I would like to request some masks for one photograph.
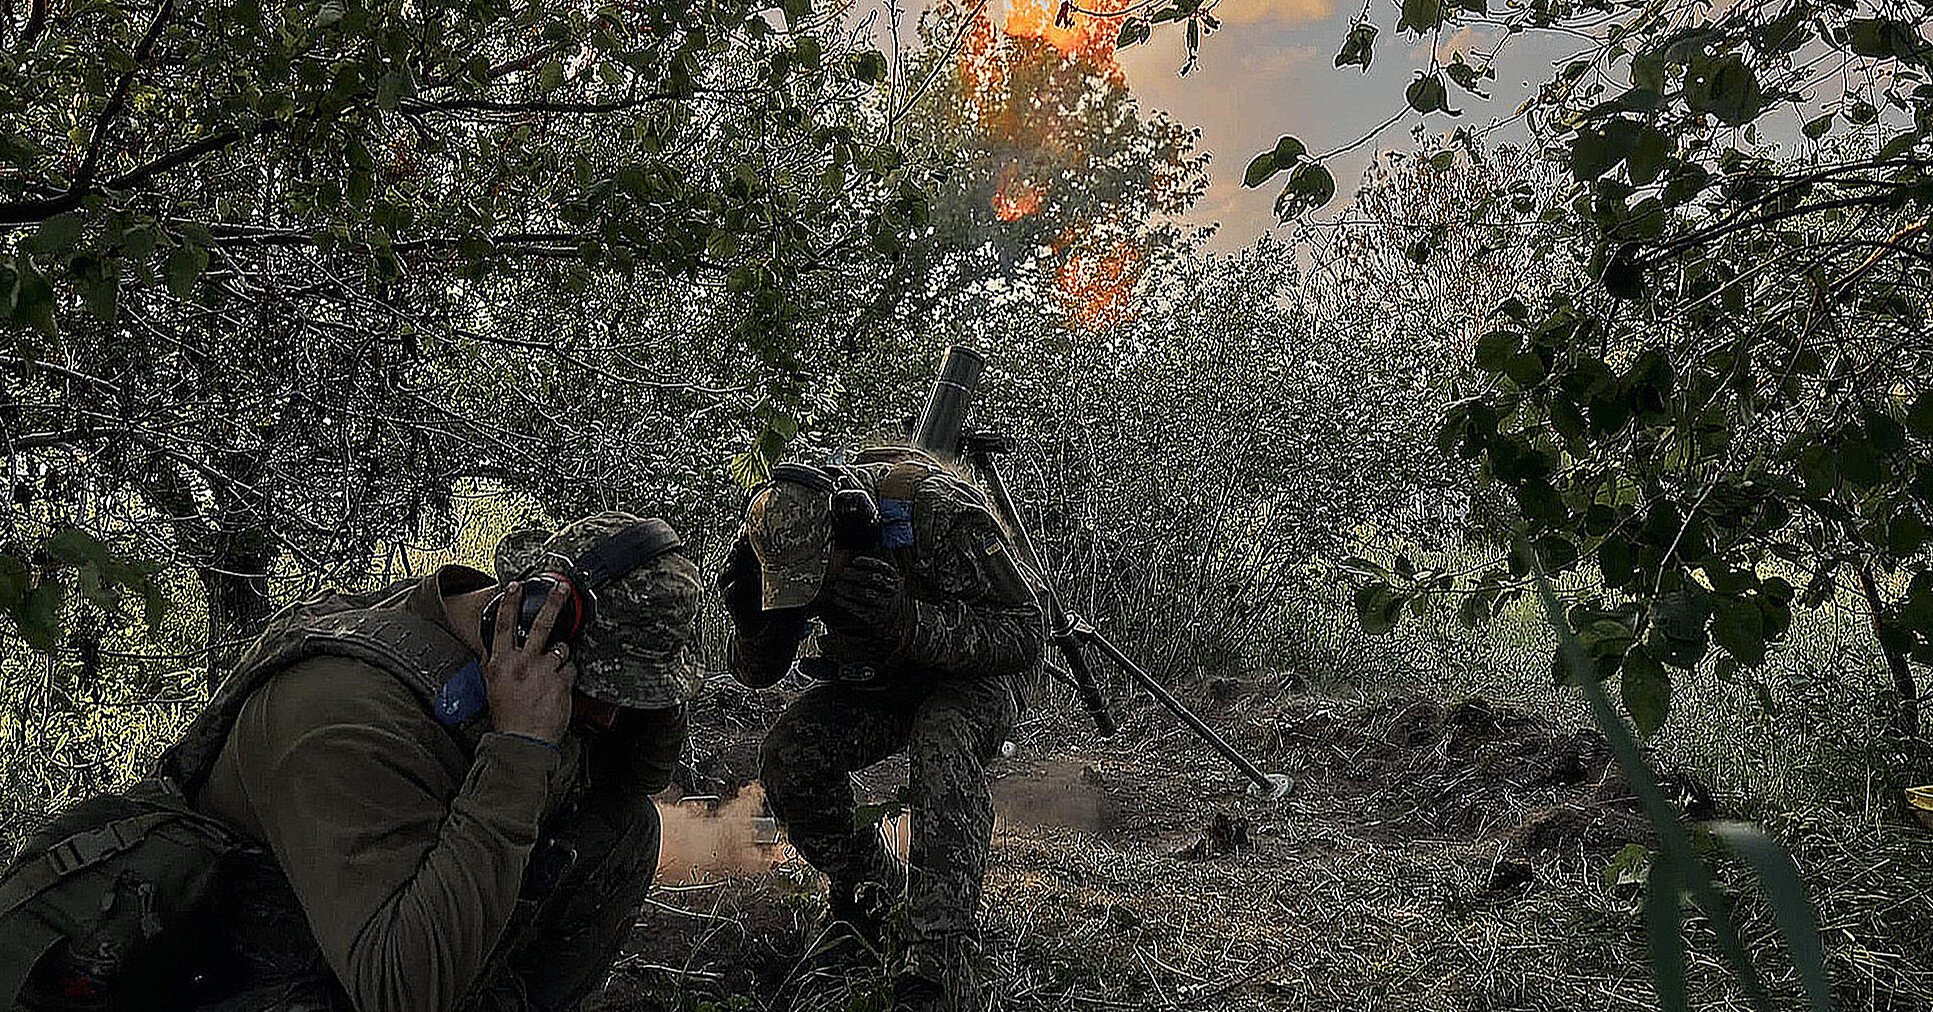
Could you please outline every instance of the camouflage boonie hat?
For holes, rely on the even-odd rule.
[[[693,623],[702,590],[699,569],[681,550],[660,555],[596,590],[597,618],[572,647],[571,659],[578,671],[576,687],[593,698],[622,706],[648,709],[675,706],[693,698],[702,687],[702,677],[691,657]],[[530,537],[531,531],[514,532],[499,544],[496,554],[497,576],[507,582],[554,554],[575,561],[593,544],[627,529],[641,518],[614,510],[584,518],[540,542]]]
[[[528,527],[515,530],[504,536],[496,546],[493,559],[494,572],[500,585],[516,579],[538,559],[543,555],[543,545],[554,536],[554,532],[547,527]]]
[[[746,511],[746,534],[761,565],[761,608],[769,610],[803,606],[810,603],[817,595],[830,561],[831,531],[829,498],[824,492],[787,481],[773,482],[755,496]]]

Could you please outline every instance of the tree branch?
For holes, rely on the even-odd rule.
[[[84,190],[92,181],[98,168],[99,160],[108,130],[125,106],[134,81],[149,58],[162,28],[172,11],[174,0],[164,0],[139,42],[133,55],[132,65],[122,76],[96,123],[81,165],[69,190]]]
[[[0,228],[37,223],[51,217],[79,207],[86,195],[103,190],[126,190],[142,184],[156,176],[247,139],[263,136],[283,128],[288,123],[278,120],[267,120],[247,129],[235,128],[205,137],[98,185],[77,179],[74,187],[56,197],[0,203]]]

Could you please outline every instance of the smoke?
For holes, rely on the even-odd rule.
[[[768,814],[762,785],[754,782],[726,801],[698,798],[677,802],[657,801],[663,829],[659,863],[655,881],[666,885],[767,872],[797,857],[779,825]],[[1098,771],[1075,760],[1062,758],[1033,769],[997,778],[991,786],[996,813],[996,832],[1057,826],[1099,833],[1109,829],[1118,813]],[[903,811],[880,820],[879,830],[891,850],[903,860],[909,854],[912,816]]]
[[[715,802],[696,798],[677,802],[657,801],[662,829],[659,861],[655,881],[661,884],[676,884],[720,877],[764,873],[794,858],[796,852],[785,839],[782,828],[767,813],[763,786],[754,781],[730,799]],[[904,814],[881,820],[881,830],[895,853],[904,859],[910,847],[910,818]]]
[[[1032,771],[1010,775],[995,781],[992,786],[995,806],[997,831],[1064,827],[1090,832],[1101,832],[1110,828],[1116,817],[1116,804],[1104,789],[1102,778],[1098,771],[1073,759],[1060,757]]]
[[[686,882],[719,874],[748,874],[768,871],[790,856],[791,850],[769,824],[762,786],[753,782],[732,798],[712,806],[698,800],[673,803],[657,801],[662,827],[661,845],[656,881],[660,883]]]

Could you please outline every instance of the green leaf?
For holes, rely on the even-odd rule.
[[[52,651],[58,642],[60,633],[60,615],[68,589],[62,580],[47,578],[24,594],[16,616],[22,638],[30,647],[44,653]]]
[[[1369,69],[1373,56],[1373,42],[1378,33],[1377,26],[1363,20],[1353,25],[1334,61],[1334,66],[1338,68],[1349,65],[1360,65],[1365,73]]]
[[[39,252],[58,254],[70,252],[79,242],[82,232],[82,215],[76,211],[69,211],[43,220],[36,230],[30,247]]]
[[[91,314],[111,325],[117,317],[120,288],[120,276],[117,262],[102,262],[90,256],[83,259],[89,262],[76,281],[84,305]],[[77,266],[82,262],[77,260]]]
[[[14,614],[32,584],[30,570],[24,561],[12,555],[0,554],[0,613]]]
[[[1828,112],[1804,124],[1802,131],[1807,138],[1814,141],[1821,139],[1831,128],[1834,117],[1833,112]]]
[[[1929,532],[1926,523],[1914,512],[1906,510],[1895,516],[1887,526],[1887,545],[1889,553],[1894,559],[1905,559],[1917,554],[1927,541]]]
[[[1912,24],[1888,18],[1851,18],[1845,25],[1847,41],[1852,52],[1858,55],[1876,58],[1895,58],[1910,62],[1927,62],[1928,47]]]
[[[1335,183],[1329,171],[1318,163],[1306,162],[1296,166],[1276,202],[1275,210],[1279,220],[1286,221],[1305,211],[1319,209],[1335,197]]]
[[[1356,591],[1354,600],[1363,631],[1371,635],[1382,635],[1392,630],[1400,617],[1405,600],[1386,584],[1378,582],[1365,585]]]
[[[1782,846],[1755,826],[1737,822],[1716,822],[1705,828],[1748,861],[1764,888],[1777,927],[1792,957],[1792,963],[1803,983],[1810,1007],[1817,1012],[1828,1012],[1834,1006],[1816,914],[1806,894],[1804,882],[1793,859]]]
[[[1405,93],[1406,100],[1411,107],[1420,113],[1439,111],[1453,116],[1460,115],[1460,111],[1451,110],[1447,103],[1447,90],[1439,74],[1428,74],[1419,77],[1408,86]]]
[[[1116,42],[1117,49],[1147,42],[1151,36],[1152,25],[1147,21],[1139,18],[1126,18],[1122,24]]]
[[[1710,638],[1745,667],[1756,667],[1764,662],[1766,647],[1762,612],[1755,600],[1724,594],[1713,594],[1710,599],[1713,615]]]
[[[1638,576],[1633,548],[1628,541],[1616,536],[1605,539],[1598,547],[1596,554],[1603,580],[1606,586],[1613,589],[1627,587],[1634,583]]]
[[[1478,339],[1475,345],[1474,362],[1478,369],[1494,375],[1502,372],[1507,364],[1521,346],[1521,335],[1516,332],[1507,330],[1498,330],[1487,333]]]
[[[1920,393],[1906,414],[1906,426],[1916,436],[1922,439],[1933,439],[1933,388]]]
[[[1402,12],[1397,28],[1398,32],[1407,30],[1419,35],[1426,34],[1433,31],[1442,24],[1445,13],[1442,0],[1403,0],[1401,8]]]
[[[1641,737],[1649,737],[1662,727],[1668,716],[1671,693],[1669,677],[1663,665],[1641,645],[1632,645],[1625,655],[1620,671],[1620,691],[1623,703]]]
[[[102,564],[113,560],[113,553],[105,544],[86,532],[72,528],[66,528],[57,532],[48,539],[45,546],[48,552],[62,561],[75,566]]]
[[[1471,66],[1463,61],[1461,54],[1457,54],[1453,61],[1444,67],[1444,71],[1460,88],[1481,98],[1488,98],[1488,95],[1481,91],[1479,82],[1485,78],[1494,78],[1494,71],[1488,66],[1480,69]]]
[[[1303,142],[1292,136],[1285,135],[1279,138],[1272,152],[1274,162],[1278,167],[1287,168],[1292,166],[1308,152]]]
[[[1654,127],[1646,126],[1637,133],[1627,157],[1627,168],[1632,184],[1639,186],[1649,185],[1657,179],[1671,150],[1671,141],[1664,132]]]
[[[1709,113],[1730,126],[1742,126],[1756,118],[1764,107],[1762,92],[1754,70],[1744,62],[1741,56],[1735,53],[1718,59],[1700,57],[1692,62],[1687,72],[1684,95],[1687,104],[1693,111]]]
[[[1681,859],[1661,854],[1652,864],[1647,877],[1644,908],[1647,949],[1659,1007],[1664,1012],[1678,1012],[1688,1009],[1685,942],[1682,936],[1682,895],[1684,887]]]
[[[889,70],[889,65],[885,55],[877,50],[868,50],[858,55],[854,60],[854,76],[860,81],[870,84],[877,84],[886,80]]]
[[[166,267],[168,288],[179,298],[186,299],[193,295],[196,283],[208,264],[209,256],[206,250],[190,242],[185,242],[170,254]]]
[[[1606,292],[1614,298],[1629,300],[1642,298],[1644,294],[1643,273],[1640,265],[1633,259],[1625,257],[1614,257],[1606,266],[1602,279]]]
[[[1242,185],[1247,188],[1256,187],[1277,173],[1279,169],[1272,151],[1266,151],[1257,155],[1246,168]]]

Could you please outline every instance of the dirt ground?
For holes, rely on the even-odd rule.
[[[1648,842],[1648,831],[1596,732],[1558,729],[1481,699],[1447,701],[1408,696],[1340,699],[1224,679],[1203,686],[1190,702],[1268,771],[1287,774],[1293,789],[1279,802],[1249,796],[1243,778],[1170,715],[1144,700],[1120,706],[1121,734],[1099,741],[1077,715],[1032,713],[1015,731],[1016,754],[992,765],[998,822],[986,892],[987,1005],[999,1009],[1167,1009],[1560,1010],[1653,1007],[1635,877],[1610,870],[1628,844]],[[752,844],[762,812],[754,784],[758,735],[785,700],[727,690],[708,699],[693,721],[699,756],[685,779],[686,802],[667,806],[667,866],[599,1009],[879,1009],[889,1007],[883,984],[891,958],[837,960],[822,952],[823,881],[784,847]],[[1840,1009],[1933,1010],[1933,836],[1915,829],[1823,819],[1772,826],[1797,856],[1821,912]],[[1796,982],[1778,961],[1776,935],[1747,875],[1718,855],[1714,866],[1731,885],[1750,948],[1766,957],[1776,1007],[1800,1007]],[[1696,1007],[1747,1008],[1702,919],[1690,917],[1690,966]],[[1736,817],[1691,778],[1667,772],[1666,781],[1692,818]],[[862,794],[885,800],[904,776],[892,760],[860,776]]]

